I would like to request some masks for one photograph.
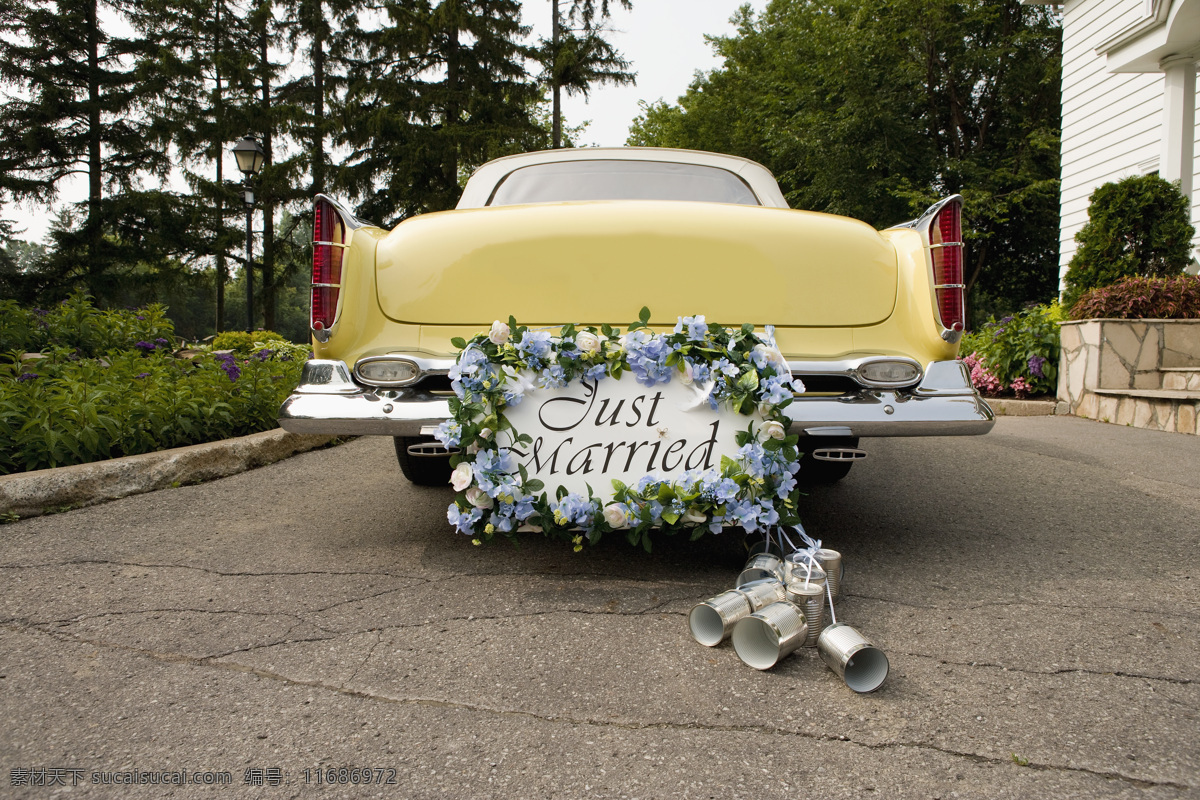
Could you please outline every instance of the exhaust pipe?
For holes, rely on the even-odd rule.
[[[448,449],[436,442],[421,442],[408,445],[407,452],[410,456],[419,457],[445,457],[454,453],[460,452],[459,448],[452,448]]]
[[[827,447],[812,450],[811,455],[814,460],[833,462],[850,462],[865,459],[868,453],[862,449],[843,447]]]

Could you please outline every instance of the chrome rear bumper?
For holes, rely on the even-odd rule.
[[[850,395],[799,397],[785,410],[792,421],[789,431],[810,436],[847,437],[973,435],[986,434],[994,424],[993,410],[977,395],[961,362],[947,361],[929,363],[919,386],[908,390],[863,389]],[[355,384],[344,362],[315,360],[305,364],[301,383],[280,408],[279,424],[289,432],[346,435],[419,436],[449,417],[449,397],[415,388],[375,389]]]

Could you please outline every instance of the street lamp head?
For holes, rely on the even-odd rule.
[[[247,176],[255,174],[260,170],[265,161],[265,153],[256,139],[248,135],[237,142],[232,149],[238,164],[238,169]]]

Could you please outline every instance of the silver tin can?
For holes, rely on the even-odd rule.
[[[889,663],[885,654],[873,645],[859,632],[850,626],[838,623],[826,627],[818,638],[817,647],[820,656],[830,668],[842,678],[848,687],[856,692],[863,693],[874,691],[884,682],[889,670]]]
[[[823,548],[816,551],[817,558],[828,575],[828,586],[834,602],[841,601],[841,585],[844,572],[844,566],[840,552]]]
[[[756,611],[770,604],[784,600],[786,597],[784,584],[780,580],[770,579],[763,579],[741,585],[734,590],[743,594],[750,603],[752,611]]]
[[[779,557],[770,553],[759,553],[750,558],[735,582],[735,586],[739,587],[749,582],[767,579],[783,580],[782,568],[783,562]]]
[[[790,555],[784,562],[785,583],[790,583],[794,581],[820,581],[823,585],[826,580],[826,573],[817,560],[809,560],[807,551],[799,551]]]
[[[688,616],[689,629],[696,641],[706,646],[716,646],[730,634],[736,622],[748,616],[752,611],[749,598],[742,592],[730,590],[694,606]]]
[[[802,645],[807,635],[807,628],[802,610],[789,601],[780,601],[772,604],[739,621],[734,627],[732,639],[735,650],[743,662],[756,669],[763,670],[769,669]]]
[[[787,599],[802,609],[804,614],[808,631],[804,646],[809,647],[814,647],[821,632],[826,627],[825,612],[825,582],[823,578],[819,581],[806,582],[794,580],[786,586]]]

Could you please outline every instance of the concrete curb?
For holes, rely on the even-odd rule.
[[[228,476],[273,463],[326,444],[335,437],[324,435],[299,435],[276,429],[242,437],[91,463],[0,476],[0,514],[15,514],[21,517],[37,516],[56,509],[81,507],[182,484],[191,484]]]
[[[997,416],[1047,416],[1055,414],[1057,402],[1053,400],[1022,400],[1007,398],[984,398]]]

